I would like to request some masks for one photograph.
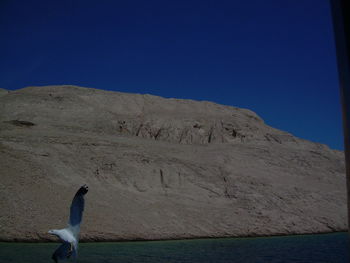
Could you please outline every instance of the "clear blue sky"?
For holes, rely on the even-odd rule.
[[[74,84],[89,87],[135,93],[147,93],[165,97],[186,98],[209,101],[251,109],[263,118],[267,124],[289,132],[299,137],[326,144],[335,149],[343,149],[342,127],[334,42],[329,4],[328,0],[256,0],[248,1],[234,0],[222,1],[218,0],[204,1],[185,0],[137,1],[111,1],[64,0],[58,1],[0,0],[0,87],[12,90],[32,85]]]

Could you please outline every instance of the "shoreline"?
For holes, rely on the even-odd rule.
[[[322,235],[342,233],[348,233],[348,230],[342,230],[340,231],[329,231],[325,232],[305,233],[298,233],[292,234],[290,233],[286,234],[282,233],[278,233],[270,235],[257,235],[251,234],[253,235],[239,236],[223,236],[213,237],[209,236],[187,237],[171,238],[149,239],[144,238],[126,239],[116,239],[100,238],[95,240],[92,238],[84,238],[78,241],[81,243],[112,243],[135,242],[146,242],[169,241],[189,241],[193,240],[226,239],[242,239],[263,238],[284,237],[301,236]],[[55,239],[21,239],[15,238],[11,240],[9,239],[4,239],[0,238],[0,243],[26,243],[30,244],[39,243],[59,243],[59,241]]]

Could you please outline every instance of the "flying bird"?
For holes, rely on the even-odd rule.
[[[82,221],[82,217],[84,208],[84,196],[88,191],[88,185],[83,185],[76,193],[73,199],[72,203],[70,207],[70,215],[68,225],[68,227],[63,229],[57,229],[49,230],[48,233],[55,235],[59,238],[62,243],[56,250],[52,255],[52,259],[57,263],[58,263],[58,260],[65,260],[71,258],[71,257],[75,259],[77,258],[78,243],[79,239],[80,225]]]

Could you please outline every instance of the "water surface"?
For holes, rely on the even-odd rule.
[[[350,262],[348,249],[349,243],[347,233],[335,233],[333,234],[311,235],[276,237],[256,238],[240,238],[208,239],[169,241],[135,242],[95,243],[82,243],[80,246],[78,262],[85,263],[116,263],[120,262],[127,263],[152,263],[156,262],[169,263],[212,263],[257,262],[266,262],[273,263],[277,262],[290,263],[306,262],[329,263],[341,263]],[[51,262],[51,255],[59,244],[55,243],[0,243],[0,263],[7,263],[11,262],[20,263],[43,263]]]

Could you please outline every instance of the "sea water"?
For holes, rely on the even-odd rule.
[[[262,262],[275,263],[279,262],[284,263],[312,262],[321,263],[341,263],[350,262],[349,251],[348,252],[349,244],[347,233],[336,233],[332,234],[310,235],[275,237],[251,238],[232,238],[165,241],[133,242],[95,243],[80,243],[78,262],[85,263],[153,263],[157,262],[166,263],[209,263],[250,262],[258,263]],[[51,255],[59,244],[57,243],[0,243],[0,263],[7,263],[11,262],[18,263],[44,263],[52,262]]]

